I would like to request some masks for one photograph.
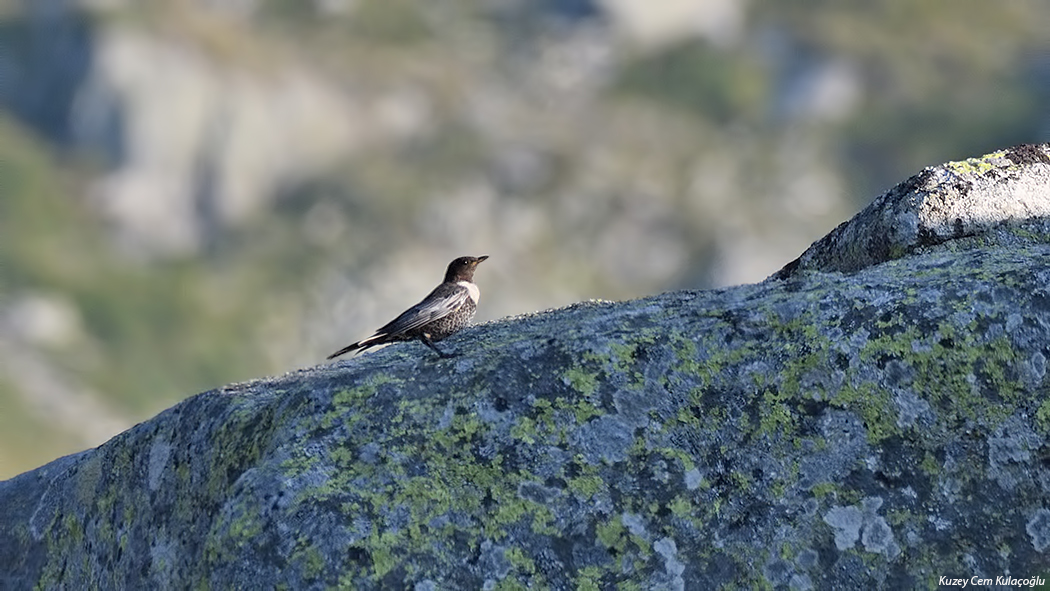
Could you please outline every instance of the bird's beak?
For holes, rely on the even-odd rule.
[[[489,255],[482,255],[484,256],[477,257],[476,263],[474,264],[477,264],[489,258]]]

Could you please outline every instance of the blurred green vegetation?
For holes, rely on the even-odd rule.
[[[756,13],[756,26],[785,27],[804,43],[803,51],[855,60],[870,83],[859,111],[832,131],[842,156],[841,166],[849,173],[861,199],[869,199],[921,166],[972,156],[1022,142],[1046,141],[1050,94],[1045,77],[1050,43],[1050,6],[1034,1],[991,4],[977,0],[937,0],[918,4],[901,0],[839,2],[769,3]]]
[[[719,124],[733,122],[759,125],[769,108],[770,92],[770,78],[760,60],[746,52],[728,53],[697,40],[677,45],[654,55],[648,55],[625,65],[619,79],[622,92],[635,93],[679,109],[694,116]]]
[[[63,163],[50,149],[8,117],[0,114],[0,297],[17,293],[62,293],[80,311],[89,342],[54,352],[53,363],[76,372],[87,384],[136,416],[152,411],[189,393],[225,383],[235,376],[245,379],[266,371],[266,365],[245,348],[241,339],[255,326],[258,309],[251,298],[230,302],[229,293],[249,294],[272,280],[260,276],[254,264],[221,267],[222,261],[179,260],[159,262],[148,267],[128,263],[116,254],[97,215],[92,212],[81,189],[91,174],[74,163]],[[271,261],[270,252],[256,255]],[[98,363],[99,348],[106,361]]]
[[[83,449],[83,443],[59,430],[38,412],[28,408],[19,392],[6,381],[0,380],[0,478],[7,478],[44,464],[58,457]]]

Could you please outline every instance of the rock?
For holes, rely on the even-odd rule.
[[[458,356],[439,361],[420,344],[404,343],[339,363],[199,394],[93,449],[0,483],[0,578],[6,588],[389,588],[406,589],[585,588],[706,589],[722,585],[809,588],[934,586],[940,576],[1045,576],[1049,567],[1050,413],[1046,372],[1050,325],[1050,240],[1043,217],[1050,206],[1050,145],[1022,147],[926,171],[897,187],[767,282],[711,291],[670,293],[623,303],[593,302],[470,328],[445,342]]]
[[[1050,182],[1050,156],[1044,146],[1023,145],[977,158],[927,168],[879,197],[862,212],[814,244],[800,257],[773,276],[782,280],[801,270],[850,272],[909,255],[935,251],[970,249],[991,244],[1016,245],[1040,244],[1047,234],[1050,203],[1047,193]]]

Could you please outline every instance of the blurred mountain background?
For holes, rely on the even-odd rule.
[[[479,322],[593,298],[626,299],[678,288],[708,288],[762,280],[883,191],[923,167],[1025,142],[1050,141],[1050,4],[1042,1],[904,0],[756,2],[741,0],[438,0],[0,0],[0,479],[96,444],[198,391],[319,363],[327,353],[363,336],[427,293],[456,255],[492,255],[476,275],[483,292]]]

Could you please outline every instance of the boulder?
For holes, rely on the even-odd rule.
[[[1050,577],[1050,400],[1046,373],[1050,344],[1050,145],[1022,147],[928,169],[897,186],[764,283],[707,291],[679,291],[628,302],[590,302],[470,328],[445,341],[454,358],[440,359],[415,342],[275,378],[237,384],[193,397],[99,446],[0,483],[0,586],[7,588],[155,588],[636,589],[933,587],[948,578]]]

